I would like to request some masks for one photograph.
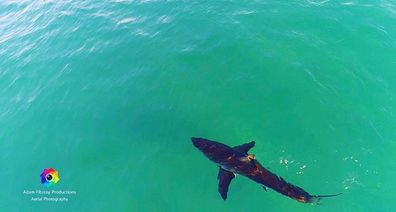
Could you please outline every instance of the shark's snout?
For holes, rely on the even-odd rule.
[[[192,137],[191,139],[193,143],[194,146],[199,149],[203,149],[207,144],[208,143],[201,138]]]

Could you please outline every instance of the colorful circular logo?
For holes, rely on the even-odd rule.
[[[49,187],[55,185],[59,180],[58,173],[55,169],[51,168],[47,168],[49,169],[44,169],[40,176],[41,176],[41,183],[46,186]]]

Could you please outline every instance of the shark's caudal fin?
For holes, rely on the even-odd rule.
[[[343,193],[337,193],[339,194],[325,195],[311,195],[308,199],[308,203],[317,203],[321,198],[325,198],[338,196],[342,194]]]
[[[224,201],[225,199],[226,201],[228,189],[231,182],[231,181],[235,176],[233,173],[223,169],[220,167],[219,166],[218,181],[218,190],[220,194]]]
[[[248,151],[252,148],[254,147],[255,143],[255,141],[251,141],[251,142],[240,145],[233,147],[234,149],[244,153],[247,154],[248,154]]]

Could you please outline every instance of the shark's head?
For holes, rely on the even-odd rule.
[[[210,144],[208,140],[205,139],[192,137],[191,139],[193,143],[193,145],[197,148],[202,151],[207,148]]]
[[[191,139],[194,146],[202,152],[206,156],[211,160],[216,163],[221,163],[223,162],[232,155],[236,152],[230,147],[221,143],[215,141],[211,141],[203,138],[198,138],[192,137]]]

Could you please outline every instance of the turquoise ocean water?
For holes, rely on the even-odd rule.
[[[105,1],[1,0],[0,9],[0,211],[242,211],[393,211],[396,198],[396,107],[396,2],[388,0],[356,1],[317,0],[207,1],[111,0]],[[239,175],[231,184],[227,201],[223,201],[217,191],[217,167],[193,147],[190,140],[193,135],[236,145],[255,139],[257,145],[251,151],[263,165],[284,178],[314,194],[345,193],[339,197],[322,200],[320,205],[301,204],[270,190],[266,192],[259,185]],[[40,184],[40,173],[51,166],[59,171],[60,182],[49,189],[77,191],[65,202],[33,201],[23,190],[49,190]]]

